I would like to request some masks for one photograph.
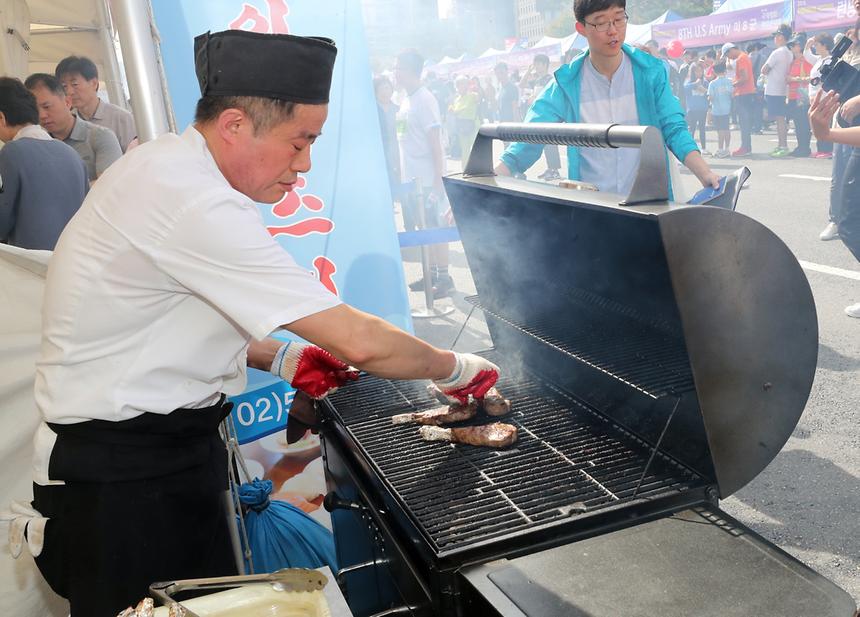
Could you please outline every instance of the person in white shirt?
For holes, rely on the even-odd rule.
[[[793,53],[786,47],[787,43],[792,37],[792,31],[790,26],[782,23],[775,32],[773,37],[775,48],[762,67],[761,73],[766,79],[764,91],[767,112],[770,119],[776,121],[777,127],[778,145],[770,154],[774,157],[781,157],[788,156],[790,152],[787,141],[787,126],[786,115],[787,111],[788,77],[789,70],[793,60]]]
[[[128,110],[103,100],[98,96],[99,84],[98,68],[93,61],[86,57],[70,56],[60,61],[55,70],[55,75],[62,85],[78,116],[94,124],[108,128],[116,135],[123,153],[138,144],[137,133],[133,116]]]
[[[424,58],[414,50],[404,50],[397,55],[394,71],[396,86],[404,91],[406,95],[397,114],[397,129],[402,161],[402,182],[407,183],[416,181],[416,192],[406,198],[403,207],[404,225],[407,231],[419,227],[418,209],[423,209],[425,228],[441,227],[446,226],[447,199],[442,183],[442,177],[445,172],[445,161],[441,133],[442,121],[437,99],[421,81]],[[449,273],[449,244],[443,243],[430,246],[431,285],[433,297],[437,299],[450,295],[454,289],[454,282]],[[410,283],[410,287],[414,292],[425,288],[425,282],[423,278]]]
[[[244,391],[247,366],[272,372],[316,399],[359,375],[350,365],[385,378],[430,378],[454,401],[483,396],[498,377],[498,367],[479,357],[437,349],[373,316],[347,306],[290,257],[267,232],[256,203],[277,203],[311,167],[310,151],[325,122],[336,47],[330,39],[231,31],[200,35],[194,41],[197,74],[201,90],[194,123],[180,136],[168,134],[132,150],[105,173],[61,236],[49,266],[44,302],[42,348],[36,375],[36,403],[44,421],[35,435],[34,488],[32,539],[49,519],[37,564],[54,591],[70,600],[72,617],[112,617],[144,596],[153,581],[236,574],[221,498],[227,486],[227,458],[217,427],[230,410],[223,397]],[[268,336],[281,327],[314,344],[285,343]]]

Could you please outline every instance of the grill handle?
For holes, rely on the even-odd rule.
[[[332,491],[325,495],[323,502],[324,509],[330,513],[339,509],[343,509],[361,511],[364,509],[362,505],[356,502],[341,498],[336,492]]]
[[[494,175],[492,144],[493,140],[539,144],[549,144],[582,147],[612,148],[627,147],[641,149],[640,165],[630,193],[620,204],[625,205],[668,200],[667,156],[661,132],[655,127],[611,124],[539,123],[493,123],[481,125],[474,143],[464,173],[464,177],[485,177]]]

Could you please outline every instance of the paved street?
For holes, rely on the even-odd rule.
[[[763,223],[778,234],[803,264],[817,303],[820,337],[818,368],[810,400],[795,433],[776,460],[749,485],[722,505],[729,513],[846,589],[860,602],[860,408],[860,321],[844,315],[844,307],[860,300],[860,266],[840,241],[822,242],[817,237],[826,224],[831,161],[812,159],[772,159],[767,155],[776,145],[774,133],[753,137],[753,155],[742,159],[708,159],[716,171],[726,173],[743,164],[752,170],[749,189],[743,191],[737,210]],[[454,306],[455,310],[449,317],[415,320],[415,333],[439,346],[450,346],[470,308],[463,298],[475,292],[461,245],[451,244],[451,270],[458,290],[451,299],[437,304]],[[478,350],[491,345],[482,316],[475,310],[455,349],[462,351]],[[417,249],[404,252],[404,265],[408,282],[421,276]],[[689,196],[698,188],[696,179],[687,173],[683,178]],[[412,308],[423,308],[423,293],[410,293]],[[529,172],[530,180],[543,170],[542,161]],[[792,310],[792,306],[772,306],[774,314]],[[449,161],[449,172],[459,171],[459,162]],[[738,146],[738,133],[733,131],[733,148]]]

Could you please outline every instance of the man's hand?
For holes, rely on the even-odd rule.
[[[359,371],[349,366],[321,348],[311,345],[293,342],[288,342],[277,351],[270,369],[271,373],[282,378],[295,388],[304,392],[315,399],[321,399],[349,381],[358,380]]]
[[[499,369],[496,365],[483,358],[473,354],[460,354],[453,351],[456,361],[454,370],[446,379],[434,380],[434,383],[445,396],[452,402],[467,404],[469,395],[478,399],[482,398],[498,379]]]
[[[811,128],[817,140],[822,141],[829,141],[833,116],[839,108],[839,102],[838,95],[834,90],[825,94],[823,90],[819,90],[812,102],[808,114]],[[846,104],[851,103],[856,99],[851,99]]]
[[[852,124],[860,112],[860,95],[847,100],[843,103],[839,109],[839,116],[848,124]]]
[[[508,167],[503,162],[499,162],[495,168],[494,171],[496,175],[509,177],[512,176],[512,173]]]
[[[711,187],[715,189],[719,188],[719,183],[720,177],[712,171],[698,150],[693,150],[685,158],[684,165],[694,173],[704,187]]]

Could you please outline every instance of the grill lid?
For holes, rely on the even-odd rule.
[[[479,296],[497,350],[506,357],[518,360],[654,444],[659,440],[670,454],[717,483],[722,498],[734,493],[762,471],[782,448],[799,420],[810,392],[817,360],[817,319],[810,287],[795,257],[775,234],[751,218],[725,209],[671,204],[621,207],[617,196],[585,191],[574,191],[509,178],[450,176],[444,180]]]

